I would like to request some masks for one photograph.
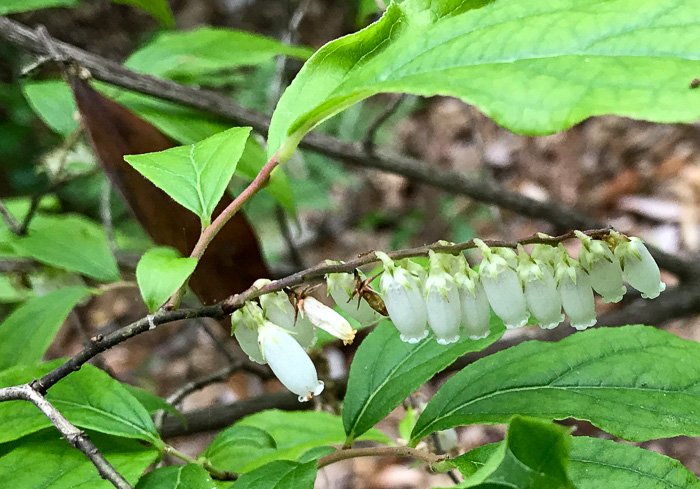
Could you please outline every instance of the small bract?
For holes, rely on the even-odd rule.
[[[424,288],[426,310],[430,327],[433,331],[437,342],[444,345],[458,341],[461,321],[461,314],[458,288],[453,277],[448,273],[449,265],[449,259],[429,250],[430,270]]]
[[[420,282],[417,277],[404,268],[397,266],[392,259],[382,252],[376,252],[376,256],[383,262],[384,270],[380,280],[380,287],[387,310],[392,321],[399,331],[401,340],[410,343],[417,343],[423,339],[429,334],[427,320],[427,313]]]
[[[658,266],[642,241],[638,238],[632,237],[627,241],[619,234],[611,232],[617,241],[614,254],[619,260],[622,267],[624,277],[632,287],[641,292],[642,297],[652,299],[656,298],[661,292],[665,290],[666,286],[660,279],[660,272]]]
[[[528,320],[529,316],[521,283],[516,272],[510,263],[517,263],[517,257],[512,250],[504,248],[489,248],[482,240],[474,239],[475,243],[479,248],[484,258],[479,270],[480,277],[490,304],[497,316],[501,317],[507,329],[513,329],[524,326]]]
[[[324,388],[324,383],[318,379],[317,373],[314,364],[299,343],[285,330],[269,322],[265,321],[258,331],[258,340],[263,356],[275,375],[287,389],[297,394],[300,402],[304,402],[320,394]]]

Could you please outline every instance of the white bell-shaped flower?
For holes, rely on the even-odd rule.
[[[332,273],[326,275],[327,288],[327,292],[333,299],[340,309],[347,315],[353,318],[363,325],[368,325],[374,323],[381,317],[367,302],[357,295],[353,298],[353,292],[355,288],[355,280],[353,275],[348,273]],[[327,259],[326,263],[339,264],[343,262],[331,262]],[[362,272],[358,272],[363,280],[365,277]]]
[[[324,383],[318,379],[317,373],[314,364],[301,346],[286,330],[267,321],[258,329],[258,340],[263,356],[275,375],[287,389],[297,394],[300,402],[304,402],[320,394],[324,388]]]
[[[351,344],[355,337],[356,332],[345,318],[331,308],[322,303],[313,297],[307,296],[299,300],[299,313],[310,321],[315,326],[342,340],[344,344]]]
[[[294,307],[291,303],[288,297],[284,292],[280,291],[268,294],[265,294],[260,297],[260,301],[264,315],[269,321],[290,332],[301,346],[306,349],[311,348],[317,341],[316,331],[311,322],[295,313]],[[267,279],[259,279],[253,284],[257,289],[271,282]]]
[[[610,232],[617,240],[614,254],[619,259],[622,269],[624,277],[631,286],[641,292],[642,297],[652,299],[658,297],[659,294],[666,289],[666,285],[661,280],[658,266],[642,241],[638,238],[632,237],[627,241],[618,234]]]
[[[557,265],[557,276],[558,288],[564,310],[569,317],[571,326],[579,330],[583,330],[592,326],[597,322],[593,292],[588,276],[577,261],[569,257],[565,248],[560,243],[559,247],[560,255],[560,261]]]
[[[260,349],[258,342],[258,328],[264,323],[262,311],[257,305],[251,302],[246,302],[243,307],[235,311],[231,316],[232,332],[244,353],[254,362],[262,364],[266,363]]]
[[[588,273],[591,285],[594,290],[601,295],[603,302],[608,303],[615,303],[620,301],[626,292],[626,288],[623,284],[622,270],[618,258],[613,254],[608,245],[604,241],[598,240],[594,240],[579,231],[575,231],[576,235],[581,241],[583,246],[579,254],[579,261],[584,270]]]
[[[517,274],[510,264],[517,262],[517,257],[512,250],[504,248],[491,249],[478,239],[474,239],[475,243],[479,248],[484,258],[479,269],[480,277],[490,304],[497,316],[501,317],[507,329],[513,329],[524,326],[528,320],[529,316],[521,283]]]
[[[518,261],[519,259],[518,273],[524,288],[524,293],[528,309],[537,319],[541,329],[552,329],[564,320],[560,295],[557,289],[552,269],[544,263],[540,264],[526,253],[523,247],[519,246]]]
[[[443,261],[441,255],[430,250],[429,254],[430,260],[430,270],[424,286],[425,302],[429,325],[433,332],[438,343],[444,345],[458,341],[461,320],[460,301],[458,289],[453,277],[447,271],[449,267],[449,258]]]
[[[383,298],[390,318],[400,333],[401,340],[410,343],[417,343],[426,337],[429,333],[427,321],[427,313],[420,282],[417,277],[404,268],[398,266],[384,252],[374,252],[383,263],[385,270],[380,279],[380,286]]]
[[[476,340],[486,338],[490,332],[490,325],[491,309],[485,291],[477,273],[471,268],[462,254],[462,260],[458,271],[453,275],[458,286],[462,324],[465,333],[472,340]]]

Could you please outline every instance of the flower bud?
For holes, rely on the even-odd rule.
[[[602,296],[603,302],[608,303],[612,302],[615,303],[620,301],[626,292],[626,288],[623,284],[622,272],[618,258],[612,253],[607,243],[599,240],[594,240],[579,231],[575,231],[576,235],[582,242],[583,246],[579,255],[579,261],[582,267],[588,274],[592,288]]]
[[[305,317],[315,326],[342,340],[345,345],[353,343],[356,332],[345,318],[329,307],[323,304],[313,297],[309,296],[301,298],[298,302],[300,314]]]
[[[538,263],[526,253],[523,247],[519,246],[519,261],[518,272],[520,279],[524,286],[524,293],[528,309],[537,319],[541,328],[546,329],[552,329],[564,320],[560,295],[557,289],[552,270],[549,266],[543,263]]]
[[[354,275],[347,273],[332,273],[326,275],[327,287],[327,292],[333,299],[340,309],[347,315],[355,319],[362,325],[368,325],[376,321],[380,316],[370,305],[359,296],[353,298],[353,292],[356,286]],[[365,279],[363,275],[360,275],[361,279]]]
[[[324,388],[324,383],[319,381],[314,364],[301,346],[287,331],[267,321],[259,328],[258,339],[263,356],[275,375],[287,389],[299,395],[299,401],[304,402],[320,394]]]
[[[258,335],[257,331],[259,327],[264,322],[261,309],[255,303],[247,302],[243,307],[235,311],[231,316],[232,332],[244,353],[248,355],[251,360],[257,363],[266,364],[258,343]]]
[[[611,232],[617,241],[614,254],[619,259],[622,269],[624,277],[631,286],[641,292],[642,297],[652,299],[657,297],[661,292],[665,290],[666,286],[660,279],[660,272],[658,266],[642,241],[638,238],[632,237],[627,241],[617,233]]]
[[[528,320],[529,316],[521,283],[516,272],[509,263],[517,263],[517,257],[512,250],[504,248],[490,249],[482,240],[474,239],[475,243],[479,248],[484,258],[479,269],[480,278],[489,301],[496,315],[501,318],[508,329],[513,329],[524,326]]]
[[[461,320],[460,302],[458,289],[453,277],[447,271],[446,264],[449,268],[449,260],[442,261],[440,255],[430,250],[429,254],[430,258],[430,270],[424,287],[425,303],[429,326],[433,330],[437,343],[444,345],[459,341],[459,332]]]
[[[284,292],[280,291],[268,294],[265,294],[260,297],[260,302],[263,310],[264,316],[274,324],[290,332],[301,346],[305,349],[311,348],[316,342],[317,338],[315,329],[308,319],[302,317],[296,314],[293,306],[288,297]],[[271,282],[267,279],[260,279],[253,283],[254,287],[259,288]]]
[[[398,266],[384,252],[375,252],[376,256],[383,262],[385,270],[380,280],[380,285],[387,310],[392,321],[399,331],[401,340],[410,343],[417,343],[428,335],[427,314],[420,283],[417,277],[405,269]]]
[[[579,330],[583,330],[593,325],[597,322],[593,292],[588,276],[577,261],[569,257],[567,252],[563,245],[559,244],[560,261],[557,265],[557,277],[558,287],[564,309],[569,317],[571,326]]]

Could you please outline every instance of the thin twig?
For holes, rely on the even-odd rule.
[[[175,406],[191,394],[212,384],[217,383],[224,382],[233,374],[240,371],[247,371],[253,373],[259,377],[265,379],[270,378],[271,372],[260,365],[254,364],[248,361],[238,360],[210,375],[189,382],[182,386],[165,399],[169,403]],[[154,417],[154,423],[157,429],[161,430],[166,411],[157,411]]]
[[[287,249],[292,266],[297,270],[304,268],[304,262],[291,234],[289,223],[287,219],[286,213],[281,205],[277,204],[275,207],[275,216],[287,248]]]
[[[100,215],[103,227],[105,230],[108,244],[112,255],[115,255],[118,249],[116,242],[111,207],[111,183],[107,178],[103,183],[100,196]]]
[[[21,235],[21,226],[19,222],[15,218],[2,200],[0,200],[0,214],[11,232],[16,235]]]
[[[255,299],[265,294],[279,291],[285,288],[300,285],[310,280],[322,277],[330,273],[351,273],[358,267],[379,261],[373,251],[345,263],[329,265],[325,262],[275,281],[260,288],[251,287],[242,293],[234,295],[217,304],[196,309],[162,310],[153,315],[139,320],[106,336],[99,336],[92,339],[90,344],[65,363],[32,383],[33,387],[40,393],[45,393],[47,389],[72,372],[80,369],[82,365],[96,355],[130,338],[162,324],[184,319],[208,317],[219,319],[243,306],[246,301]],[[430,250],[448,253],[456,253],[477,247],[472,240],[459,244],[449,245],[439,242],[430,245],[387,253],[391,258],[396,259],[421,256],[426,256]],[[484,240],[486,246],[516,248],[518,244],[531,244],[540,243],[553,245],[576,237],[572,231],[556,237],[546,237],[538,234],[516,241]],[[601,238],[609,235],[609,229],[585,231],[588,236]]]
[[[27,234],[31,222],[39,208],[42,199],[48,194],[53,192],[62,186],[66,184],[68,180],[63,174],[69,153],[71,149],[78,141],[83,129],[79,127],[68,135],[59,148],[61,155],[58,166],[54,175],[54,182],[49,185],[44,189],[34,194],[31,199],[28,211],[23,220],[19,231],[19,235],[23,236]]]
[[[370,154],[374,154],[376,134],[381,127],[396,111],[406,96],[403,94],[394,94],[392,99],[386,104],[382,111],[370,125],[363,138],[361,143],[364,151]]]
[[[71,373],[80,369],[85,363],[98,354],[126,340],[160,325],[173,322],[179,320],[200,317],[208,317],[219,318],[226,315],[221,304],[189,310],[160,311],[152,316],[147,316],[105,336],[99,335],[91,339],[90,344],[62,365],[49,372],[39,379],[32,382],[32,386],[40,393],[44,393],[57,382]]]
[[[556,202],[541,202],[510,190],[495,183],[478,179],[379,147],[372,154],[368,154],[359,143],[346,142],[324,134],[311,132],[302,139],[300,146],[357,166],[395,173],[415,181],[457,194],[465,195],[482,202],[499,206],[528,217],[546,221],[561,229],[588,229],[604,227],[598,220]],[[185,86],[169,80],[157,78],[130,70],[117,63],[85,51],[53,38],[53,45],[63,55],[74,60],[89,70],[94,78],[127,89],[219,115],[236,123],[251,126],[262,134],[267,134],[271,119],[258,111],[241,106],[225,95],[208,90]],[[41,54],[47,54],[47,48],[34,31],[8,18],[0,17],[0,37],[14,44]],[[659,266],[689,281],[700,276],[700,262],[693,259],[685,259],[665,252],[655,247],[648,246]]]
[[[424,461],[430,464],[434,464],[443,461],[444,457],[427,452],[408,447],[369,447],[367,448],[359,448],[341,449],[319,459],[318,464],[319,469],[337,462],[353,458],[375,456],[409,457]]]
[[[252,182],[221,212],[211,224],[202,230],[201,234],[189,257],[200,259],[211,242],[224,226],[243,206],[252,197],[267,184],[271,173],[278,165],[279,161],[275,153],[263,167]],[[164,307],[167,309],[177,307],[186,290],[186,284],[182,284],[184,285],[172,296]]]
[[[23,400],[31,402],[39,408],[45,416],[49,419],[68,442],[75,448],[83,452],[96,468],[100,476],[114,485],[118,489],[134,489],[105,458],[98,449],[91,441],[87,435],[72,424],[47,400],[29,384],[0,388],[0,401]]]

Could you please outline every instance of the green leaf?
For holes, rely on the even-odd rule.
[[[313,489],[317,471],[317,465],[316,461],[309,462],[304,464],[288,461],[281,461],[274,461],[246,474],[244,474],[235,482],[235,489],[285,489],[289,488],[300,489]]]
[[[21,283],[16,275],[8,274],[0,274],[0,304],[9,304],[21,302],[26,300],[33,296],[32,291]],[[0,331],[2,328],[0,325]]]
[[[229,123],[198,111],[152,97],[120,89],[95,81],[94,86],[99,90],[134,112],[155,126],[165,134],[183,144],[192,144],[225,131],[230,127]],[[61,80],[48,80],[28,83],[23,86],[26,99],[34,110],[50,128],[62,135],[70,134],[78,127],[73,114],[77,109],[69,87]],[[266,152],[254,138],[248,138],[234,174],[252,181],[267,161]],[[281,167],[273,171],[264,190],[274,197],[290,215],[296,216],[296,206],[292,190],[286,175]]]
[[[569,417],[586,420],[616,436],[633,441],[680,435],[699,436],[700,430],[700,343],[680,339],[667,332],[644,326],[626,326],[618,328],[600,328],[575,334],[557,343],[530,341],[479,360],[465,368],[446,382],[429,403],[417,422],[412,434],[413,444],[432,432],[466,424],[505,422],[516,413],[550,419],[563,419]]]
[[[282,97],[273,116],[268,147],[270,156],[285,143],[280,155],[283,159],[289,156],[302,136],[318,123],[358,101],[380,92],[406,92],[424,96],[441,95],[457,97],[475,106],[506,128],[518,133],[543,135],[563,130],[593,115],[613,114],[658,122],[695,122],[700,116],[700,92],[689,88],[690,81],[697,77],[700,46],[692,41],[700,36],[700,3],[677,0],[555,0],[533,4],[530,0],[444,0],[440,1],[408,0],[391,4],[380,20],[358,33],[329,42],[308,61]]]
[[[691,489],[700,487],[700,482],[696,476],[682,465],[679,461],[652,451],[603,439],[584,437],[572,437],[567,471],[571,480],[578,489],[638,488],[651,489]],[[482,467],[493,454],[497,452],[502,443],[493,443],[473,450],[452,460],[465,477],[469,477]]]
[[[26,12],[45,8],[58,7],[71,7],[78,4],[79,0],[3,0],[0,4],[0,15],[4,15],[21,12]]]
[[[76,215],[65,214],[57,216],[38,215],[31,223],[27,236],[21,237],[10,235],[7,242],[18,256],[28,257],[49,265],[85,275],[104,282],[116,281],[120,279],[119,272],[116,261],[110,250],[105,232],[100,225],[86,218]]]
[[[210,489],[214,486],[214,482],[206,470],[198,464],[189,464],[185,465],[173,466],[160,468],[146,474],[139,482],[135,489]]]
[[[81,299],[92,292],[88,287],[69,287],[54,291],[46,295],[31,298],[17,308],[0,323],[0,370],[19,365],[26,365],[39,363],[69,313]]]
[[[351,366],[343,411],[343,420],[348,443],[369,429],[386,416],[407,397],[424,383],[459,357],[469,352],[482,350],[501,337],[504,331],[503,326],[492,328],[492,332],[486,339],[475,341],[464,338],[454,344],[447,346],[437,344],[432,336],[416,344],[405,343],[400,340],[398,331],[390,321],[385,321],[377,326],[360,345]]]
[[[94,466],[83,453],[69,445],[54,428],[28,437],[22,438],[9,453],[0,457],[0,487],[7,488],[93,489],[105,489],[114,488],[111,483],[102,479]],[[156,460],[159,454],[156,448],[143,446],[138,441],[89,433],[90,438],[104,456],[125,479],[133,485],[144,471]]]
[[[160,152],[126,156],[125,160],[149,180],[164,191],[180,204],[198,215],[205,226],[210,223],[212,212],[223,195],[241,156],[251,129],[250,127],[236,127],[215,135],[192,145],[176,147]]]
[[[139,261],[136,270],[136,276],[140,291],[149,312],[153,312],[171,297],[186,281],[196,268],[198,259],[192,257],[182,258],[177,250],[167,247],[156,247],[146,252]]]
[[[565,428],[546,421],[516,416],[511,420],[506,439],[475,473],[471,474],[459,487],[506,487],[516,489],[570,489],[574,487],[569,479],[566,469],[571,437]]]
[[[570,453],[568,472],[571,479],[579,489],[637,488],[652,489],[700,489],[700,480],[677,460],[652,451],[603,439],[583,437],[574,437]]]
[[[77,426],[112,435],[144,440],[160,446],[162,442],[146,409],[117,381],[111,378],[104,372],[90,365],[84,365],[80,370],[71,374],[56,384],[48,391],[46,398],[70,421]],[[0,433],[0,443],[13,440],[53,425],[32,403],[24,401],[16,402],[0,403],[0,425],[3,429]],[[16,367],[0,372],[0,387],[23,384],[40,377],[62,364],[66,360],[57,360],[40,366]]]
[[[274,460],[297,460],[302,454],[311,449],[320,446],[341,444],[345,439],[341,418],[330,413],[305,411],[295,412],[287,412],[276,410],[267,410],[245,418],[238,422],[235,426],[251,426],[265,431],[274,439],[277,446],[277,451],[262,456],[254,461],[244,466],[240,471],[247,472]],[[376,441],[387,444],[391,443],[390,439],[379,430],[373,429],[366,433],[361,439]]]
[[[77,129],[78,123],[74,116],[77,107],[67,84],[61,80],[44,80],[42,81],[33,81],[23,84],[22,89],[25,97],[32,108],[51,129],[62,135],[67,136]]]
[[[163,27],[172,28],[175,24],[175,20],[169,5],[168,0],[111,0],[116,3],[127,5],[132,5],[140,8],[148,13],[158,21]]]
[[[133,53],[124,64],[129,68],[156,76],[175,78],[195,78],[208,73],[245,66],[261,64],[279,55],[292,56],[307,60],[314,51],[307,48],[286,45],[276,40],[242,31],[213,27],[200,27],[187,31],[161,33],[150,43]]]
[[[209,460],[213,466],[223,470],[239,473],[245,472],[247,466],[251,465],[258,459],[273,452],[278,448],[275,439],[267,432],[262,429],[252,426],[243,426],[236,424],[219,433],[200,457]]]

